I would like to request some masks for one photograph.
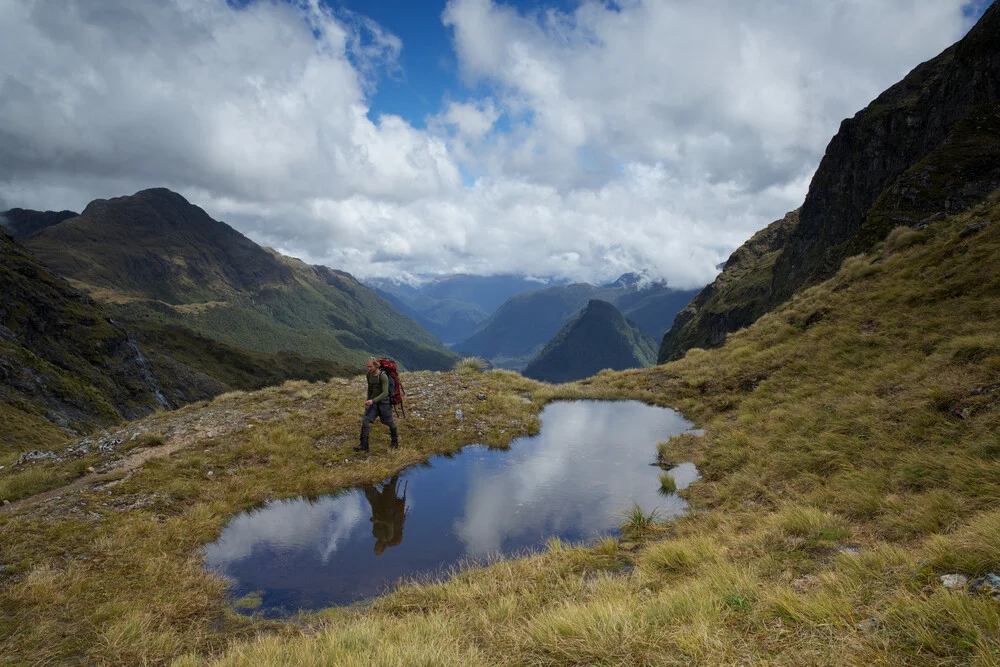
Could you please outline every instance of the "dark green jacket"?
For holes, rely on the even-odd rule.
[[[368,387],[367,394],[368,399],[376,403],[389,400],[389,381],[387,372],[378,370],[375,375],[367,374]]]

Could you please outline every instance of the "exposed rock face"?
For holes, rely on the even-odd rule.
[[[637,326],[630,322],[610,303],[595,299],[590,301],[581,313],[563,327],[557,334],[525,368],[522,373],[527,377],[550,382],[567,382],[586,378],[606,368],[618,370],[651,366],[654,356],[655,342]]]
[[[720,345],[727,333],[743,327],[791,296],[797,289],[830,278],[845,257],[872,249],[894,225],[919,223],[911,213],[957,212],[982,200],[996,184],[996,151],[990,134],[1000,96],[1000,5],[992,5],[965,38],[930,61],[923,63],[852,118],[845,120],[827,148],[799,214],[799,221],[776,256],[763,258],[770,265],[751,272],[753,281],[760,281],[762,271],[769,273],[769,290],[754,289],[752,303],[738,297],[738,281],[716,281],[707,295],[704,291],[679,317],[661,345],[660,362],[678,358],[693,345]],[[708,317],[696,317],[704,307],[716,305]],[[898,215],[893,209],[909,209],[911,215]]]
[[[722,273],[713,283],[705,287],[676,317],[673,325],[666,333],[661,343],[658,358],[659,363],[678,359],[691,347],[714,347],[722,344],[727,334],[757,319],[769,309],[773,294],[771,277],[774,263],[799,223],[799,211],[793,211],[756,234],[733,253],[724,265]]]

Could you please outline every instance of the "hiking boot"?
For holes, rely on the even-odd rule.
[[[396,442],[391,442],[389,446],[390,446],[391,449],[398,449],[399,445],[398,441],[394,441]]]
[[[369,451],[369,447],[361,445],[358,445],[353,447],[353,451],[358,452],[367,452]]]

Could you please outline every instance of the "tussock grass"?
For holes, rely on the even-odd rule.
[[[664,472],[659,475],[660,487],[661,492],[669,494],[671,493],[675,493],[677,489],[676,482],[673,477],[669,472]]]
[[[845,526],[845,522],[839,518],[814,508],[797,506],[788,508],[775,515],[775,525],[784,536],[802,538],[808,540],[836,540],[845,538],[850,534]]]
[[[895,251],[909,246],[925,240],[926,236],[921,232],[917,231],[905,226],[898,226],[889,231],[884,241],[884,248],[888,251]]]
[[[703,537],[669,539],[649,545],[639,556],[638,561],[641,566],[660,574],[690,574],[706,563],[713,563],[720,559],[721,548],[711,538]]]
[[[127,441],[121,446],[120,451],[126,451],[144,448],[160,446],[166,443],[165,437],[160,432],[147,432],[139,435],[135,438]]]
[[[476,373],[484,371],[489,366],[483,358],[475,356],[471,356],[460,359],[455,365],[454,370],[459,373],[464,375]]]
[[[621,528],[622,533],[631,537],[642,537],[657,529],[657,520],[659,516],[658,510],[654,509],[647,513],[643,509],[638,503],[634,503],[629,509],[622,511],[621,515],[624,521]]]
[[[38,466],[0,479],[0,499],[12,501],[52,488],[63,482],[65,478],[61,471],[48,467]]]

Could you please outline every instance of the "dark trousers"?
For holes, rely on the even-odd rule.
[[[398,447],[398,429],[394,419],[391,403],[386,401],[367,406],[361,421],[360,446],[367,450],[369,446],[369,432],[371,423],[377,418],[390,429],[391,447]]]

